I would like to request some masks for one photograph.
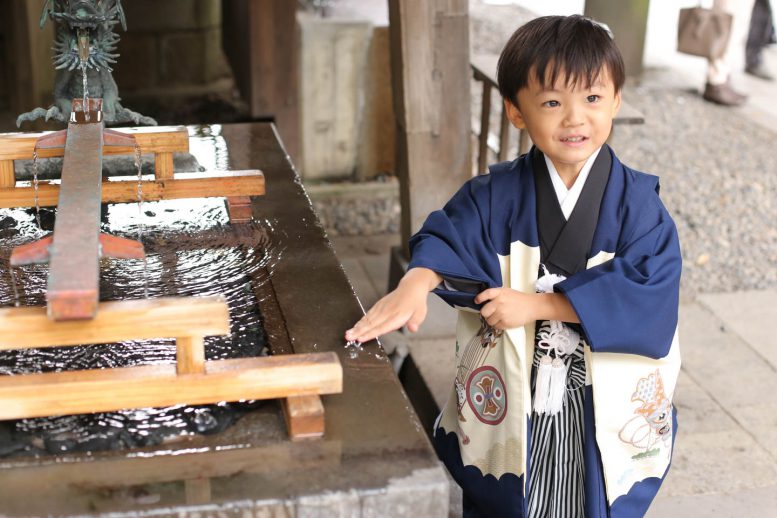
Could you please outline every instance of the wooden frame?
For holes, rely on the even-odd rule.
[[[208,361],[204,359],[204,337],[229,333],[228,306],[222,297],[166,298],[101,303],[96,317],[92,320],[56,322],[47,318],[45,307],[0,308],[0,350],[19,349],[111,342],[132,339],[171,337],[177,340],[177,361],[176,365],[149,365],[120,368],[73,371],[0,377],[0,420],[118,410],[129,408],[183,404],[204,404],[245,399],[287,398],[284,408],[290,435],[294,439],[318,437],[324,433],[323,407],[318,395],[342,392],[342,368],[334,352]]]
[[[258,170],[174,174],[173,169],[173,152],[189,152],[189,136],[185,127],[164,127],[122,128],[120,132],[133,136],[143,153],[153,153],[155,157],[155,179],[142,181],[143,200],[148,201],[202,197],[226,197],[231,221],[235,224],[251,220],[250,196],[265,195],[264,175]],[[37,133],[12,133],[0,134],[0,208],[35,206],[34,188],[30,185],[17,186],[14,170],[14,160],[32,160],[37,141],[53,132]],[[137,200],[137,176],[113,177],[103,182],[102,201],[108,203],[133,202]],[[59,193],[59,185],[43,181],[39,183],[38,198],[39,206],[56,206]],[[134,154],[135,148],[124,146],[105,146],[103,155],[121,155]],[[64,155],[64,147],[38,148],[38,158],[60,157]]]
[[[0,419],[10,419],[119,410],[129,408],[183,404],[202,404],[249,399],[283,399],[283,409],[289,433],[293,440],[320,437],[324,434],[324,409],[319,395],[342,392],[342,368],[334,352],[209,361],[205,360],[204,337],[229,333],[229,316],[226,302],[220,297],[180,299],[165,298],[101,303],[95,317],[89,320],[52,321],[47,315],[45,307],[0,308],[0,350],[113,342],[131,339],[176,338],[176,364],[47,373],[0,377]],[[189,133],[182,127],[132,128],[104,133],[106,138],[112,133],[114,145],[102,147],[104,155],[135,154],[135,148],[122,145],[126,138],[121,133],[133,136],[142,152],[155,154],[155,181],[141,181],[143,200],[207,197],[226,197],[231,222],[251,221],[252,211],[250,196],[264,194],[264,177],[260,170],[173,174],[173,152],[188,152]],[[17,185],[13,160],[33,158],[34,151],[42,158],[65,155],[65,133],[0,133],[0,208],[35,205],[35,194],[33,186]],[[100,194],[103,202],[133,202],[137,200],[138,181],[136,175],[103,180]],[[42,206],[58,205],[60,185],[42,181],[38,187],[38,203]]]

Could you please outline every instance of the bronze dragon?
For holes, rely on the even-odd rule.
[[[50,17],[57,25],[57,34],[53,49],[54,53],[53,62],[57,72],[54,90],[55,103],[47,109],[39,107],[18,117],[17,125],[40,118],[67,122],[71,111],[72,99],[84,96],[83,70],[86,71],[88,97],[102,98],[103,120],[109,124],[132,123],[136,124],[155,125],[155,120],[121,106],[117,85],[112,75],[112,67],[119,55],[115,52],[119,37],[113,30],[118,23],[126,32],[126,19],[120,0],[46,0],[40,19],[41,29]]]

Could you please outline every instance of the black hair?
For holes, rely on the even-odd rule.
[[[596,80],[603,67],[607,67],[617,94],[621,89],[625,80],[623,59],[608,30],[597,22],[580,15],[566,16],[547,16],[534,19],[517,29],[503,49],[498,62],[497,72],[498,84],[501,95],[517,106],[517,92],[527,86],[532,73],[543,88],[548,84],[553,85],[560,74],[566,74],[567,86],[576,86],[581,80],[586,88]]]

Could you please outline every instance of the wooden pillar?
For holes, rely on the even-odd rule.
[[[13,113],[27,112],[39,106],[47,107],[53,103],[54,71],[52,63],[52,50],[54,35],[54,25],[49,19],[43,29],[39,29],[39,21],[45,0],[21,0],[4,3],[11,10],[3,12],[3,17],[8,16],[5,29],[8,30],[9,57],[7,65],[9,65],[7,86],[9,91],[10,107]]]
[[[641,74],[643,69],[643,57],[650,0],[632,0],[628,1],[616,0],[586,0],[584,11],[585,15],[608,25],[613,33],[616,42],[623,56],[627,76],[635,76]]]
[[[392,78],[397,135],[397,171],[399,176],[402,210],[401,234],[406,247],[409,236],[418,230],[429,213],[440,208],[470,176],[470,101],[469,32],[468,0],[389,0]]]
[[[249,105],[252,119],[275,121],[287,151],[293,159],[297,158],[300,150],[298,85],[299,77],[299,39],[296,18],[296,0],[229,0],[222,2],[223,36],[223,48],[232,67],[238,88]]]

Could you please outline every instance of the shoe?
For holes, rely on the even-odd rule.
[[[753,66],[749,66],[744,69],[746,73],[761,79],[768,81],[774,81],[775,77],[766,67],[763,63]]]
[[[727,83],[717,85],[706,83],[703,98],[708,101],[725,106],[740,106],[747,100],[747,96],[736,91]]]

